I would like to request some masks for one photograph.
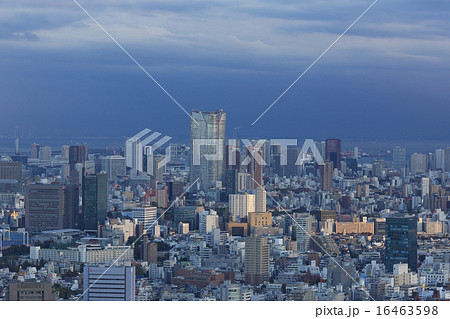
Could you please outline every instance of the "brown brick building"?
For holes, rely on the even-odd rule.
[[[179,286],[195,286],[198,288],[204,288],[210,284],[216,284],[214,285],[219,286],[224,282],[225,278],[225,274],[213,271],[203,270],[197,270],[181,269],[176,272],[176,276],[172,280],[172,284]]]

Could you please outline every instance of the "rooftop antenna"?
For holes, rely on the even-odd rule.
[[[233,139],[237,139],[237,134],[238,132],[237,131],[242,127],[234,127],[233,130]]]

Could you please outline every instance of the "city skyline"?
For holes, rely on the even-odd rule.
[[[7,300],[167,300],[350,300],[448,300],[447,291],[441,284],[447,283],[450,274],[445,252],[430,250],[447,243],[450,226],[448,215],[449,196],[450,146],[428,154],[407,154],[404,148],[396,147],[391,150],[391,157],[381,156],[364,161],[358,147],[343,151],[341,139],[329,138],[323,141],[306,140],[305,145],[312,147],[310,155],[305,153],[302,146],[288,139],[225,141],[226,113],[221,110],[212,112],[196,110],[191,113],[191,148],[174,143],[164,149],[174,153],[158,175],[144,168],[148,149],[163,149],[172,138],[146,129],[122,141],[123,147],[113,157],[107,148],[90,150],[89,145],[61,145],[61,154],[52,152],[51,146],[32,143],[27,153],[0,157],[0,185],[2,190],[1,243],[7,261],[18,248],[23,251],[21,265],[44,263],[45,266],[27,267],[25,274],[2,270],[9,276],[1,288],[9,293]],[[66,278],[61,278],[70,289],[62,290],[55,284],[48,286],[42,274],[53,269],[54,262],[65,276],[72,273],[65,268],[69,262],[78,279],[69,284]],[[115,275],[117,291],[106,284]],[[174,293],[160,295],[170,284]],[[21,276],[29,281],[17,286]],[[226,154],[240,161],[234,164]],[[84,282],[83,289],[79,284],[82,275]]]
[[[303,315],[361,317],[397,315],[444,316],[449,303],[421,303],[431,301],[450,301],[450,152],[449,107],[450,2],[446,0],[413,0],[289,1],[251,0],[246,1],[116,0],[46,0],[42,2],[5,0],[0,5],[0,74],[2,117],[0,128],[0,301],[70,301],[84,301],[74,314],[83,317],[87,301],[158,301],[210,301],[260,301],[261,308],[250,315],[263,318],[265,301],[307,301]],[[151,313],[167,314],[167,304]],[[187,317],[188,308],[176,312]],[[199,316],[216,315],[217,309]],[[401,302],[381,305],[380,301]]]

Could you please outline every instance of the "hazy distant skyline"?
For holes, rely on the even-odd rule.
[[[239,136],[283,137],[318,136],[349,138],[450,139],[448,127],[450,92],[450,72],[449,1],[404,1],[389,2],[380,0],[321,61],[284,96],[254,127],[250,125],[295,79],[373,1],[319,1],[307,0],[300,3],[263,1],[133,1],[102,0],[91,2],[80,0],[81,4],[187,109],[215,110],[221,108],[227,113],[227,132],[231,137],[233,128],[239,127]],[[38,136],[129,136],[145,126],[183,140],[189,133],[189,119],[80,9],[72,0],[22,1],[4,0],[0,5],[0,104],[2,108],[1,135],[14,135],[14,128],[19,126]]]

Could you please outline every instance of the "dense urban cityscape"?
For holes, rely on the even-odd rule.
[[[447,317],[450,309],[450,299],[450,136],[448,128],[450,92],[449,0],[367,0],[235,1],[213,0],[93,0],[2,0],[0,6],[0,287],[1,315],[36,319],[93,317],[122,318],[135,315],[189,319],[242,317],[269,318],[288,316],[312,318]],[[13,301],[32,301],[21,308]]]
[[[2,154],[0,162],[0,238],[1,248],[0,271],[0,300],[217,300],[272,301],[446,300],[450,299],[449,203],[450,199],[450,146],[427,154],[418,153],[400,146],[369,155],[362,148],[342,149],[340,139],[313,140],[279,139],[232,139],[225,136],[226,114],[223,110],[211,111],[194,110],[190,114],[190,127],[186,127],[187,144],[171,143],[171,137],[145,128],[124,140],[121,148],[91,148],[87,145],[63,145],[59,148],[34,143],[21,153],[20,138],[16,139],[15,152]]]

